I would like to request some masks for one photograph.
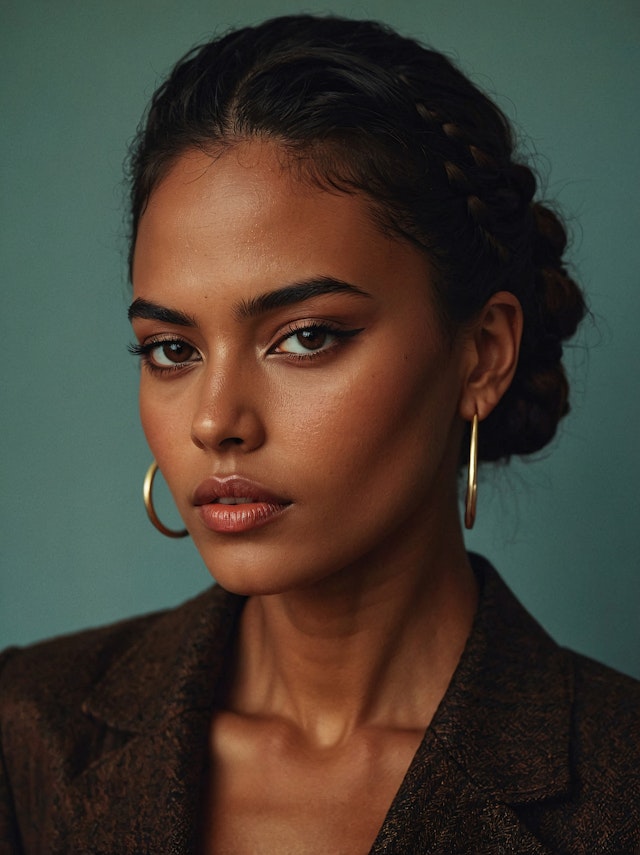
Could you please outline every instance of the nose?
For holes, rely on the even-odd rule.
[[[243,453],[257,449],[265,442],[265,429],[262,413],[264,406],[259,381],[248,372],[223,372],[219,369],[210,373],[203,373],[202,382],[191,425],[191,439],[198,448],[205,450],[225,451],[233,449]]]

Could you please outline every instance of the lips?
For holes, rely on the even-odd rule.
[[[199,485],[194,494],[193,503],[198,509],[200,517],[205,526],[214,532],[225,533],[243,533],[262,526],[276,519],[291,505],[291,501],[275,494],[256,482],[237,476],[213,477],[207,479]]]

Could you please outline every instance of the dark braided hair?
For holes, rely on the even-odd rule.
[[[445,326],[451,330],[474,317],[494,292],[507,289],[520,299],[525,321],[519,362],[512,385],[485,422],[480,433],[480,458],[489,461],[537,451],[552,439],[560,418],[568,412],[568,384],[562,364],[562,342],[573,335],[586,310],[582,294],[562,263],[567,234],[557,215],[534,199],[537,179],[527,166],[514,160],[514,137],[504,114],[443,55],[374,22],[303,15],[276,18],[256,27],[241,29],[190,51],[156,92],[134,145],[131,158],[131,261],[139,221],[150,195],[179,155],[194,146],[211,153],[250,138],[272,139],[281,145],[299,176],[332,191],[365,193],[379,228],[423,248],[435,268],[438,300]]]

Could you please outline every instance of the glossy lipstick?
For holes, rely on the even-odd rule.
[[[197,507],[203,524],[210,530],[220,533],[243,533],[265,525],[280,515],[291,505],[290,501],[273,493],[254,481],[238,476],[233,475],[225,477],[210,477],[200,484],[194,493],[193,504]]]

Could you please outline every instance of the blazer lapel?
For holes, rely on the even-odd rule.
[[[567,794],[571,784],[570,761],[571,721],[573,697],[573,670],[568,656],[546,633],[520,604],[490,565],[483,562],[484,590],[472,632],[449,689],[431,725],[441,747],[466,773],[479,789],[507,804],[522,804]]]
[[[441,747],[433,735],[429,735],[421,750],[422,758],[428,772],[416,770],[408,775],[371,850],[371,855],[468,855],[497,855],[501,853],[518,853],[522,855],[553,855],[551,851],[523,825],[512,807],[497,800],[494,796],[479,789]]]
[[[564,652],[552,641],[514,597],[489,564],[473,558],[482,580],[480,604],[470,637],[451,682],[382,827],[370,855],[412,852],[416,855],[514,852],[538,855],[551,852],[521,821],[519,808],[547,799],[562,799],[570,793],[570,755],[572,688],[572,670]]]
[[[101,732],[100,749],[71,783],[66,810],[59,813],[69,818],[69,827],[60,829],[61,840],[73,841],[73,850],[97,853],[128,853],[161,852],[173,855],[192,852],[196,833],[202,776],[208,752],[208,733],[217,680],[242,599],[215,588],[174,611],[168,612],[150,625],[137,644],[112,666],[86,700],[82,709]]]

